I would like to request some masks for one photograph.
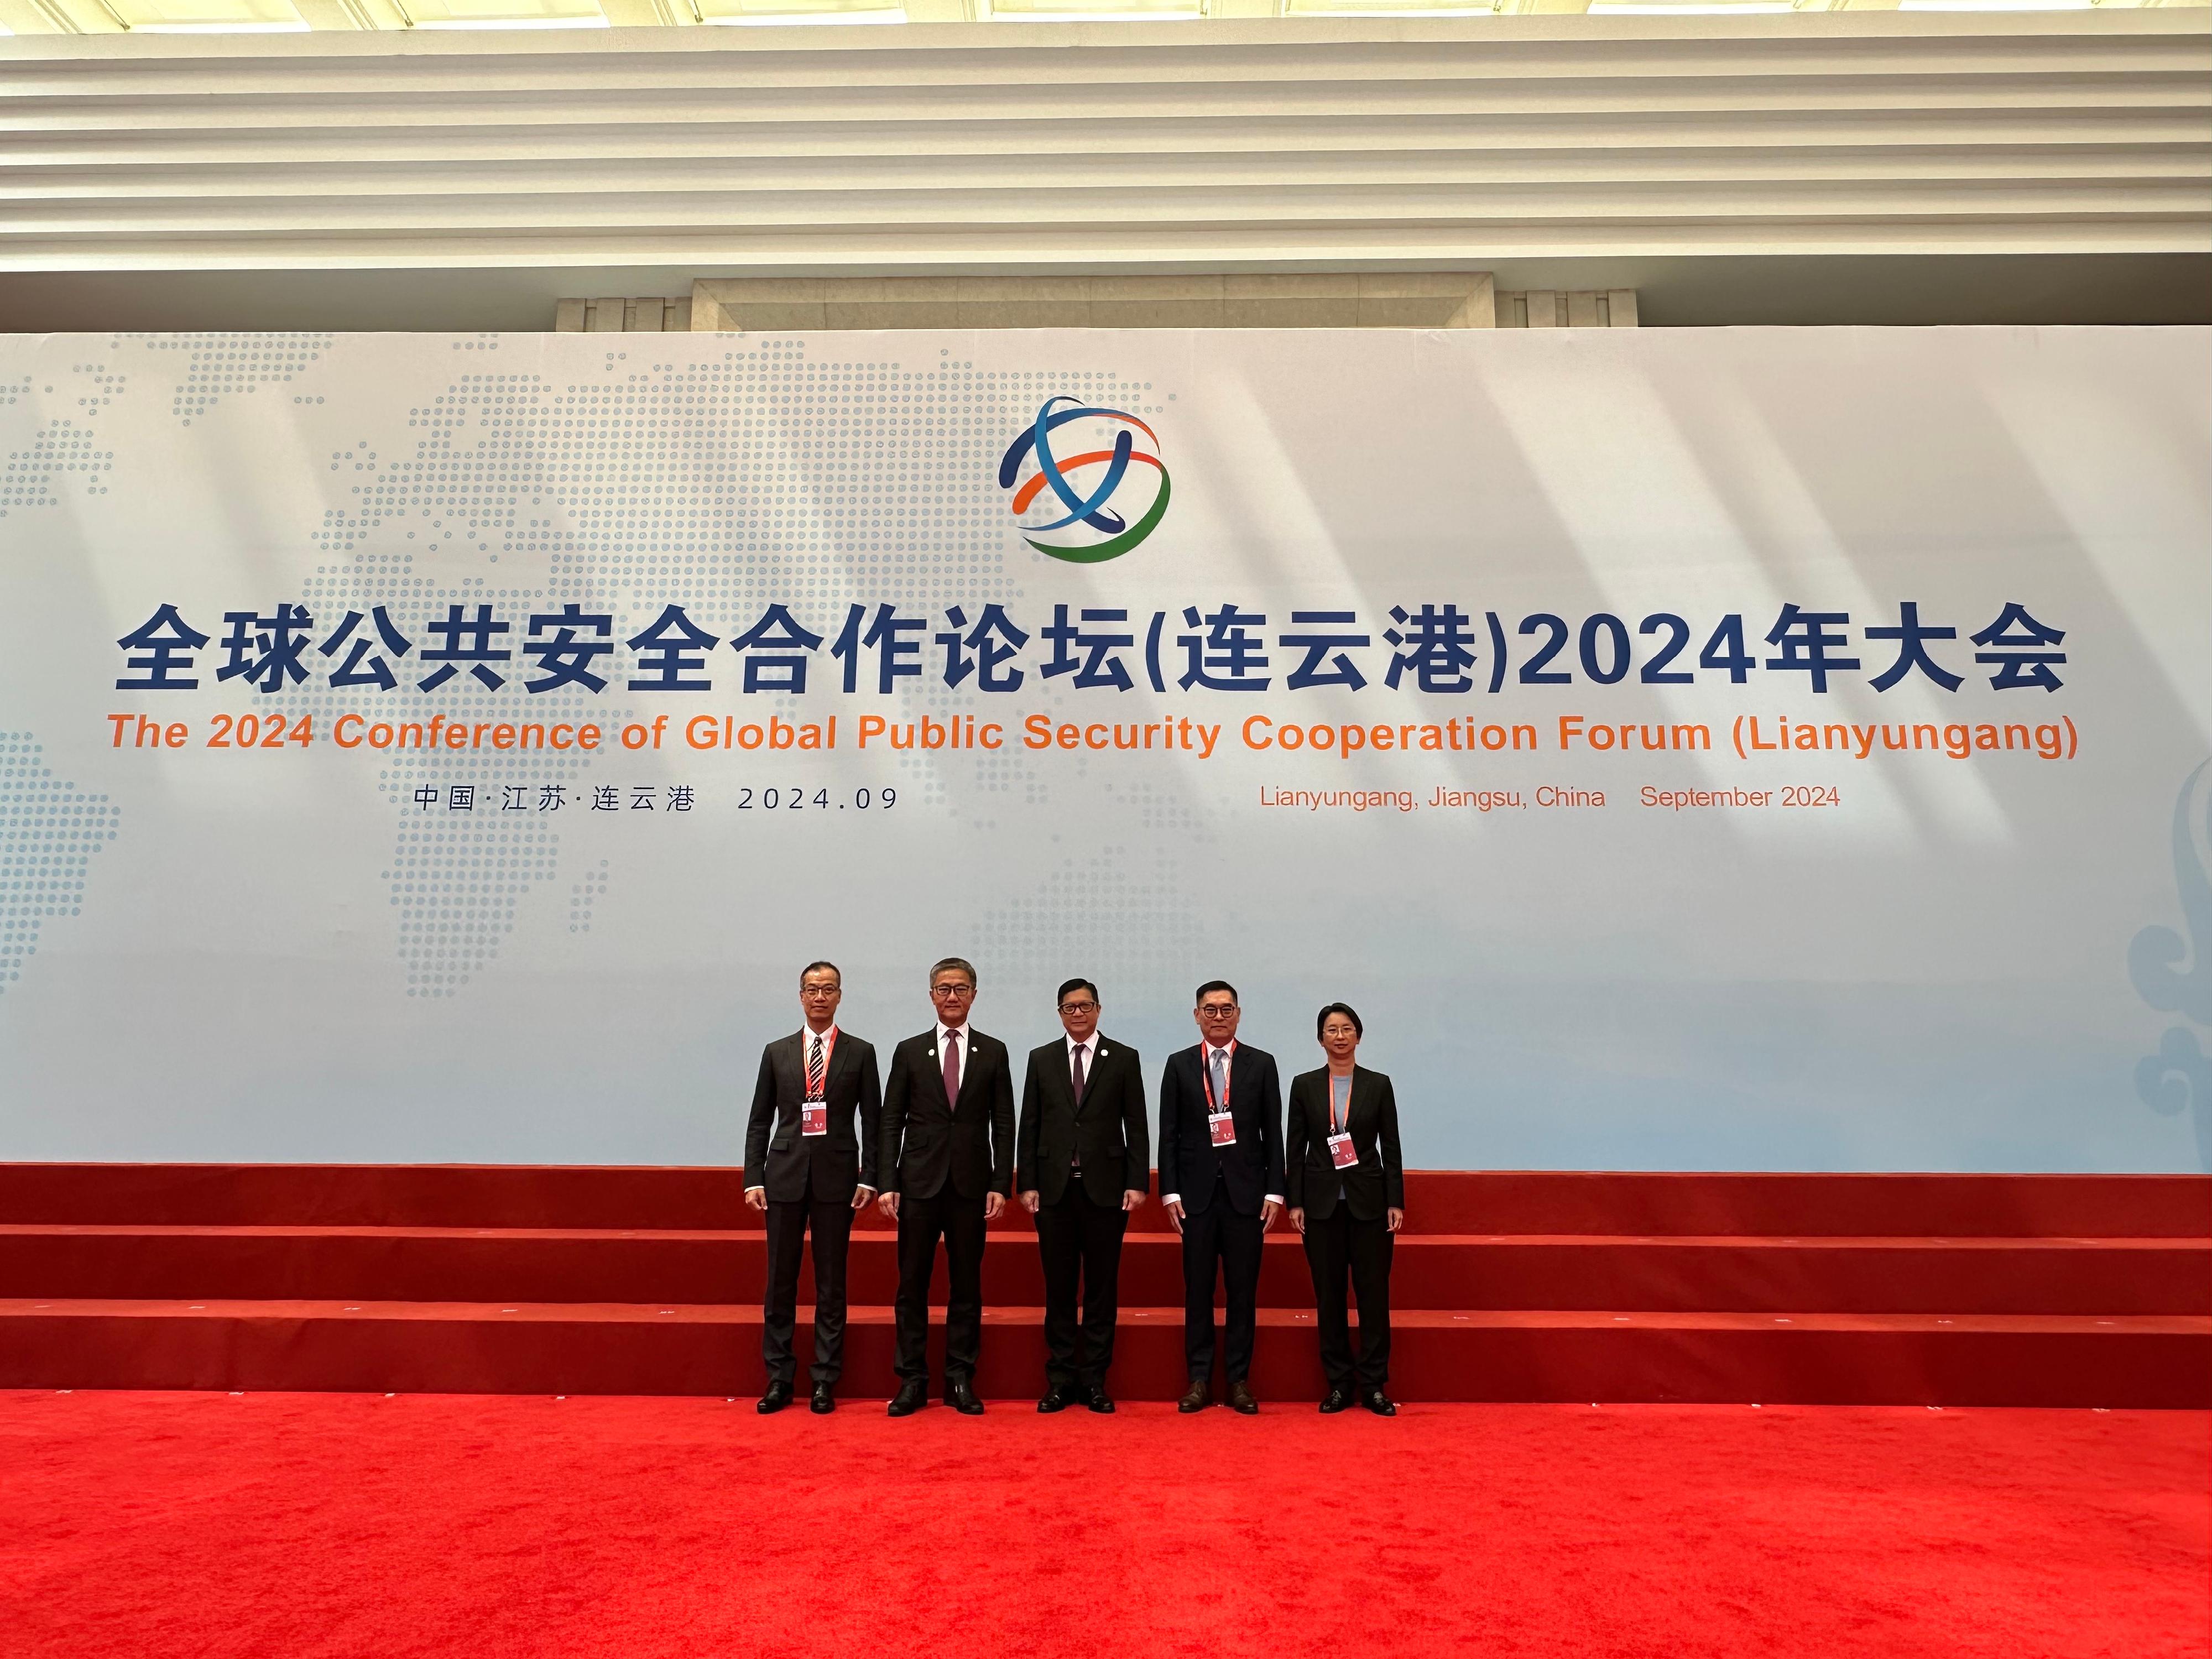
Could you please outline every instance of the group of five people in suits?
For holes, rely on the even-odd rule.
[[[1018,1121],[1008,1049],[969,1024],[978,982],[971,963],[948,957],[929,971],[933,1027],[898,1044],[880,1078],[874,1048],[836,1025],[842,977],[832,963],[811,963],[799,976],[803,1028],[765,1048],[747,1127],[744,1199],[765,1217],[768,1273],[762,1343],[769,1381],[759,1410],[778,1412],[795,1399],[794,1329],[801,1251],[811,1232],[816,1274],[811,1410],[833,1411],[847,1321],[846,1265],[854,1218],[872,1200],[897,1224],[895,1418],[915,1413],[927,1401],[928,1292],[941,1243],[948,1273],[943,1398],[962,1414],[984,1411],[973,1386],[981,1344],[986,1229],[1016,1194],[1035,1220],[1045,1285],[1046,1389],[1037,1409],[1115,1410],[1106,1385],[1117,1323],[1119,1260],[1130,1213],[1148,1200],[1152,1157],[1139,1053],[1099,1034],[1100,993],[1089,980],[1068,980],[1057,997],[1063,1036],[1030,1052]],[[1230,1407],[1246,1415],[1259,1410],[1250,1382],[1264,1235],[1285,1212],[1302,1236],[1314,1284],[1328,1413],[1358,1404],[1380,1415],[1395,1414],[1388,1393],[1389,1267],[1406,1203],[1395,1103],[1389,1078],[1356,1065],[1363,1027],[1352,1008],[1333,1002],[1316,1018],[1326,1064],[1292,1080],[1287,1130],[1274,1057],[1237,1041],[1241,1012],[1234,988],[1214,980],[1199,988],[1194,1012],[1201,1041],[1170,1056],[1160,1081],[1158,1162],[1162,1204],[1180,1237],[1185,1287],[1186,1413],[1206,1408],[1218,1370]],[[1352,1353],[1346,1292],[1347,1274],[1359,1309],[1359,1352]],[[1218,1355],[1212,1317],[1217,1280],[1227,1307]]]

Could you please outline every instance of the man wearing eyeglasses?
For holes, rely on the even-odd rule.
[[[1054,1413],[1079,1398],[1095,1413],[1115,1409],[1105,1385],[1118,1316],[1118,1267],[1128,1214],[1145,1201],[1151,1180],[1148,1132],[1139,1056],[1134,1049],[1098,1036],[1101,1000],[1092,982],[1075,978],[1060,986],[1057,1003],[1065,1037],[1030,1051],[1018,1131],[1018,1187],[1023,1204],[1035,1217],[1044,1276],[1048,1387],[1037,1410]],[[1078,1358],[1078,1291],[1081,1298],[1081,1356]]]
[[[835,963],[817,960],[801,971],[799,991],[805,1024],[799,1032],[769,1043],[763,1052],[746,1133],[745,1201],[766,1218],[768,1281],[763,1309],[763,1349],[769,1382],[757,1408],[764,1414],[778,1412],[793,1401],[796,1365],[793,1345],[799,1262],[807,1232],[812,1231],[816,1292],[811,1409],[817,1414],[833,1411],[847,1316],[846,1267],[853,1216],[875,1197],[881,1095],[876,1055],[870,1043],[838,1030],[835,1019],[842,995],[842,976]]]
[[[981,1326],[981,1270],[987,1223],[998,1216],[1012,1188],[1016,1127],[1008,1053],[1003,1042],[974,1030],[968,1022],[978,981],[970,963],[947,957],[932,966],[928,988],[938,1015],[932,1030],[902,1042],[894,1052],[885,1086],[878,1166],[884,1183],[878,1206],[898,1222],[899,1282],[895,1307],[898,1390],[888,1409],[894,1418],[913,1414],[927,1401],[928,1290],[941,1237],[950,1280],[945,1353],[945,1402],[964,1415],[981,1414],[984,1408],[973,1387]]]
[[[1264,1235],[1284,1206],[1283,1109],[1274,1057],[1237,1041],[1240,1012],[1235,988],[1218,979],[1198,988],[1194,1013],[1201,1043],[1169,1057],[1160,1091],[1159,1175],[1164,1206],[1181,1235],[1186,1286],[1185,1340],[1190,1387],[1177,1402],[1180,1412],[1194,1413],[1206,1407],[1215,1356],[1213,1298],[1218,1262],[1226,1304],[1222,1363],[1229,1407],[1243,1415],[1257,1413],[1258,1404],[1249,1385]]]

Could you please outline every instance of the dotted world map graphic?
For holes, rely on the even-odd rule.
[[[320,638],[347,612],[383,605],[418,624],[451,605],[489,604],[521,634],[528,613],[573,602],[615,616],[613,638],[629,638],[674,603],[726,641],[780,602],[818,630],[854,599],[939,615],[945,604],[1020,598],[1020,572],[1038,560],[1011,537],[994,476],[1009,436],[1052,395],[1155,415],[1166,394],[1095,364],[998,372],[903,336],[899,347],[733,336],[538,349],[490,335],[449,341],[453,373],[426,380],[404,421],[364,417],[317,449],[325,504],[319,523],[301,526],[292,591],[238,592],[228,608],[303,602]],[[112,490],[159,490],[160,477],[135,465],[115,414],[151,406],[213,441],[210,413],[249,401],[258,423],[328,434],[355,373],[382,374],[373,336],[116,336],[87,343],[68,371],[0,380],[0,538]],[[622,859],[564,855],[560,813],[423,814],[413,799],[422,787],[569,784],[571,799],[603,761],[576,754],[362,750],[394,823],[386,884],[398,981],[409,997],[452,998],[495,963],[524,906],[554,904],[580,939],[622,890]],[[96,854],[122,830],[121,807],[54,775],[37,734],[0,732],[0,995],[21,977],[44,928],[80,911]],[[1163,939],[1193,945],[1176,863],[1114,841],[1091,845],[980,917],[977,948],[1021,975],[1050,972],[1066,905],[1079,902],[1103,922],[1100,971],[1144,978],[1166,969]],[[991,832],[1028,815],[1105,803],[1140,833],[1207,838],[1201,816],[1169,785],[1115,786],[1080,760],[1050,783],[1018,752],[969,756],[956,801],[927,757],[900,754],[905,801]],[[342,712],[401,707],[405,688],[378,704],[315,681],[253,700],[258,711],[313,715],[320,732]],[[564,687],[528,699],[533,718],[593,718],[605,729],[653,712],[625,700],[617,678],[601,696]],[[866,708],[901,716],[950,710],[959,694],[927,678]],[[763,693],[749,707],[791,720],[807,700]],[[210,464],[250,481],[257,457],[210,450]],[[1065,695],[1031,676],[1023,707],[1052,707]],[[486,714],[519,705],[519,686],[480,696]],[[113,677],[106,639],[86,642],[86,662]],[[200,654],[204,687],[221,654],[213,644]],[[723,647],[717,685],[737,672]]]

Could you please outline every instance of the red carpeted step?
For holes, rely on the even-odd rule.
[[[1393,1389],[1407,1399],[1764,1401],[2212,1407],[2212,1317],[2078,1316],[1413,1310],[1394,1319]],[[761,1386],[757,1310],[690,1304],[0,1301],[0,1388],[322,1389],[374,1391],[751,1394]],[[1111,1386],[1128,1399],[1170,1399],[1182,1388],[1182,1319],[1178,1309],[1125,1308]],[[1322,1386],[1310,1314],[1273,1309],[1262,1313],[1253,1382],[1265,1399],[1304,1401]],[[1040,1312],[1031,1307],[988,1310],[979,1384],[987,1396],[1019,1400],[1042,1387]],[[873,1306],[852,1310],[843,1393],[852,1399],[884,1398],[891,1389],[890,1310]],[[802,1310],[801,1363],[810,1347]]]
[[[1392,1282],[1397,1307],[1976,1313],[2212,1313],[2212,1239],[1644,1238],[1408,1235],[1400,1241]],[[757,1302],[766,1268],[761,1233],[500,1229],[253,1228],[0,1225],[0,1297],[155,1298],[353,1298],[386,1301]],[[1182,1297],[1180,1243],[1170,1234],[1135,1234],[1125,1246],[1121,1293],[1133,1305],[1176,1305]],[[1034,1235],[1000,1226],[987,1249],[986,1302],[1033,1306],[1043,1295]],[[872,1231],[855,1237],[848,1268],[851,1296],[862,1304],[889,1304],[896,1285],[894,1235]],[[1310,1307],[1311,1286],[1299,1241],[1285,1229],[1270,1237],[1261,1284],[1263,1306]]]
[[[1393,1285],[1401,1335],[1393,1375],[1404,1398],[1921,1400],[1989,1403],[2205,1403],[2212,1319],[2212,1182],[2201,1177],[1676,1176],[1414,1172]],[[0,1165],[0,1373],[33,1386],[157,1385],[732,1391],[757,1386],[757,1312],[765,1249],[730,1170],[364,1167]],[[1124,1256],[1123,1392],[1164,1399],[1182,1385],[1180,1249],[1157,1204],[1140,1211]],[[985,1388],[1019,1395],[1038,1386],[1042,1284],[1030,1219],[1017,1208],[994,1227],[985,1271],[994,1327],[1010,1328],[987,1358]],[[1265,1251],[1261,1354],[1292,1394],[1316,1388],[1309,1280],[1297,1239],[1284,1228]],[[852,1259],[855,1386],[889,1390],[887,1315],[896,1274],[890,1224],[872,1210],[861,1218]]]
[[[2212,1182],[2202,1176],[1410,1170],[1407,1175],[1409,1227],[1421,1232],[1561,1235],[2185,1237],[2212,1237]],[[563,1166],[0,1164],[0,1221],[23,1223],[510,1227],[712,1230],[743,1226],[741,1177],[736,1170]],[[1137,1228],[1158,1231],[1167,1225],[1157,1203],[1137,1212]],[[865,1225],[888,1226],[872,1212]]]

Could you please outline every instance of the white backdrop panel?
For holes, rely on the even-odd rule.
[[[1318,1004],[1342,997],[1367,1020],[1366,1060],[1397,1077],[1411,1162],[1431,1166],[2157,1170],[2212,1168],[2207,749],[2212,746],[2212,339],[2202,330],[842,334],[815,337],[70,337],[0,342],[0,1158],[735,1162],[759,1044],[796,1024],[795,975],[816,956],[843,965],[846,1027],[883,1043],[927,1024],[927,964],[960,953],[981,968],[977,1025],[1024,1048],[1052,1036],[1054,987],[1085,974],[1155,1076],[1205,977],[1238,985],[1248,1037],[1304,1069]]]

